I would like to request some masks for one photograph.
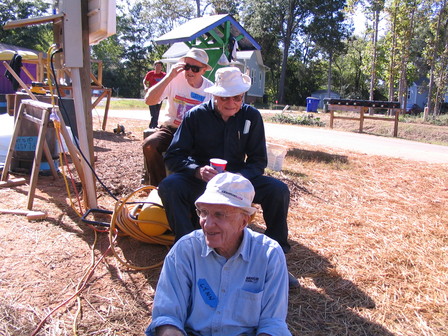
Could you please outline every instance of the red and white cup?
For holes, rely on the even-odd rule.
[[[213,158],[211,159],[210,160],[210,166],[212,167],[220,173],[221,173],[225,170],[227,162],[228,161],[221,159],[217,158]]]

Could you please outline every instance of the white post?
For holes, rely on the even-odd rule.
[[[88,140],[87,127],[85,121],[85,114],[79,68],[71,68],[72,80],[73,94],[79,142],[79,147],[83,154],[84,158],[82,162],[85,180],[84,182],[87,194],[87,204],[90,209],[97,208],[96,189],[95,190],[96,185],[92,169],[92,164],[90,161],[91,154]]]

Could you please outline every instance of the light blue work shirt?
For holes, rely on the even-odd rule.
[[[158,283],[155,296],[151,323],[146,331],[146,335],[155,335],[155,328],[167,324],[175,326],[183,331],[185,335],[219,336],[256,335],[263,333],[281,336],[291,335],[287,327],[286,320],[288,304],[288,274],[284,253],[277,242],[266,236],[245,228],[243,241],[235,254],[228,260],[206,245],[205,238],[202,230],[197,230],[183,237],[175,244],[166,257]]]

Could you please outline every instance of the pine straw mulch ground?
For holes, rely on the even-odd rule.
[[[448,334],[448,222],[448,165],[428,164],[293,143],[287,143],[289,149],[282,172],[268,172],[289,185],[291,192],[289,223],[292,251],[287,256],[289,270],[300,279],[301,289],[290,291],[287,323],[293,335],[438,335]],[[46,315],[57,306],[62,306],[47,319],[37,335],[142,335],[151,317],[152,302],[160,268],[143,271],[131,270],[125,267],[108,251],[109,242],[108,233],[95,233],[70,207],[63,180],[40,176],[33,209],[48,212],[48,219],[28,222],[24,216],[2,214],[0,226],[1,267],[0,276],[0,335],[30,335]],[[146,122],[125,120],[126,136],[113,134],[112,127],[105,132],[95,130],[96,171],[113,195],[118,198],[126,196],[139,187],[142,169],[141,138]],[[131,238],[121,237],[116,249],[121,256],[137,265],[150,265],[162,260],[167,250],[162,246],[145,244]],[[26,185],[0,189],[0,207],[9,209],[25,209],[28,189]],[[98,263],[78,299],[70,299],[90,265],[99,260],[104,253],[104,258]],[[112,210],[116,201],[98,186],[98,203],[101,208]],[[262,218],[258,214],[252,228],[263,231]],[[94,219],[107,222],[111,217],[105,216]],[[119,120],[109,119],[109,125],[114,125]]]

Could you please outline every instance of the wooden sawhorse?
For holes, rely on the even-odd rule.
[[[20,106],[15,123],[13,135],[9,146],[7,155],[1,178],[2,181],[7,181],[11,164],[13,153],[15,149],[17,139],[20,129],[22,123],[25,119],[35,124],[38,129],[38,135],[32,170],[30,181],[30,188],[28,195],[27,209],[32,210],[35,192],[42,156],[43,152],[44,153],[50,167],[51,172],[54,178],[59,177],[53,161],[49,147],[46,141],[46,134],[53,106],[50,104],[33,100],[23,100]]]

